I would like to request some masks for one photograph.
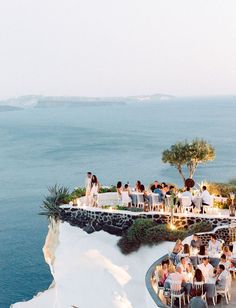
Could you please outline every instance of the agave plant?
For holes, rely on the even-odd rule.
[[[47,197],[46,195],[41,208],[43,211],[38,214],[43,215],[45,215],[49,217],[52,217],[56,219],[58,218],[60,210],[59,206],[64,203],[65,203],[69,196],[69,188],[62,186],[58,186],[57,184],[48,188],[49,194]]]

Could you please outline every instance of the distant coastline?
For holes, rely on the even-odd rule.
[[[22,110],[25,108],[14,106],[4,105],[0,105],[0,112],[11,111]]]
[[[151,95],[128,96],[124,97],[94,97],[72,96],[51,96],[29,95],[16,97],[0,101],[0,108],[2,107],[4,112],[5,111],[13,108],[17,108],[13,110],[32,108],[44,108],[67,107],[94,106],[115,105],[124,105],[128,103],[147,103],[158,102],[172,99],[174,96],[163,94],[155,94]]]

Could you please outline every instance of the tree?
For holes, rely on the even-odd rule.
[[[208,161],[214,160],[215,156],[215,151],[213,147],[203,139],[195,139],[189,143],[187,141],[183,142],[179,142],[171,146],[170,149],[165,150],[162,154],[162,160],[164,163],[168,163],[172,166],[176,167],[181,176],[184,183],[185,183],[186,178],[183,172],[183,166],[187,167],[189,173],[188,177],[192,179],[197,167],[201,163],[205,163]]]

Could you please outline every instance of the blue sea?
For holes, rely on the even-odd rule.
[[[156,179],[181,185],[181,179],[175,169],[161,162],[161,152],[175,142],[196,137],[203,138],[212,143],[216,150],[216,157],[215,161],[199,167],[195,177],[196,181],[206,180],[213,181],[226,181],[236,177],[236,100],[232,97],[210,97],[206,98],[182,98],[150,103],[134,103],[125,105],[68,107],[41,109],[31,109],[8,112],[0,112],[0,272],[0,307],[4,308],[17,301],[29,300],[36,293],[45,289],[51,284],[52,277],[43,257],[42,250],[47,232],[48,220],[38,214],[43,197],[47,194],[47,187],[56,183],[73,188],[84,183],[85,173],[91,171],[97,175],[102,185],[114,184],[119,180],[133,184],[138,179],[147,184]]]

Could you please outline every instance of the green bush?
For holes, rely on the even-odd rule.
[[[125,236],[121,237],[117,244],[123,254],[128,254],[138,250],[141,244],[140,241],[139,241],[134,238],[130,239],[127,235],[123,235]]]
[[[131,240],[139,241],[142,242],[145,237],[146,233],[149,228],[151,228],[157,224],[151,219],[145,219],[141,218],[136,220],[135,221],[128,230],[127,235],[127,237]]]
[[[142,245],[152,245],[157,244],[163,241],[176,241],[179,239],[183,240],[188,236],[197,233],[204,232],[208,232],[212,230],[211,224],[206,222],[202,222],[195,224],[191,226],[187,229],[176,229],[172,230],[167,224],[161,224],[157,225],[153,220],[149,219],[137,219],[134,223],[128,230],[126,234],[119,240],[118,245],[123,253],[126,254],[130,253],[138,249]]]
[[[49,194],[50,195],[46,196],[41,207],[43,211],[38,214],[43,215],[45,215],[49,217],[54,217],[56,220],[58,217],[60,212],[60,208],[58,207],[62,204],[65,204],[70,196],[69,193],[69,189],[66,187],[55,185],[53,186],[48,188]]]
[[[70,195],[72,200],[76,198],[79,198],[85,196],[86,190],[86,189],[81,187],[77,187]]]
[[[101,187],[99,191],[99,193],[115,192],[116,192],[116,186],[113,185],[109,187]]]
[[[236,183],[235,185],[233,180],[232,182],[228,183],[215,183],[213,182],[207,183],[207,187],[210,194],[215,194],[216,196],[229,197],[230,192],[232,192],[236,193]]]
[[[189,235],[196,233],[204,232],[208,232],[212,231],[213,227],[212,229],[212,225],[211,223],[202,221],[202,222],[197,223],[190,226],[189,225],[188,231]]]

